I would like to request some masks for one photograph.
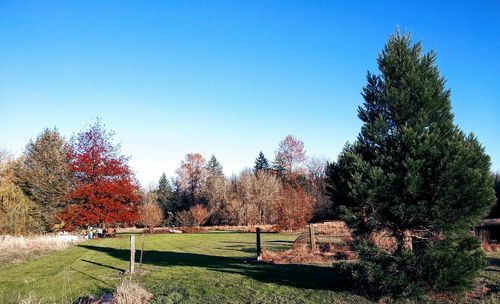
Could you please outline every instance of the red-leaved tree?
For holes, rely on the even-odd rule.
[[[281,196],[280,197],[274,206],[275,214],[277,219],[276,223],[279,228],[283,230],[296,230],[305,227],[313,215],[313,200],[304,190],[301,186],[300,183],[296,177],[292,176],[290,180],[284,184]]]
[[[97,225],[102,226],[119,223],[131,223],[138,219],[138,205],[140,200],[138,183],[128,165],[128,158],[120,154],[120,147],[112,143],[113,133],[106,131],[102,124],[98,121],[72,139],[68,155],[70,172],[72,173],[72,188],[66,196],[69,204],[61,216],[67,230],[88,225]]]

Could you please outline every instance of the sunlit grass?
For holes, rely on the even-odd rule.
[[[255,256],[255,234],[245,233],[212,232],[196,234],[162,234],[146,235],[143,274],[135,278],[154,295],[154,303],[368,303],[367,299],[348,291],[349,283],[335,273],[331,267],[311,265],[279,265],[257,264],[252,261]],[[54,252],[34,260],[4,266],[0,270],[0,303],[18,303],[19,299],[28,298],[34,303],[74,303],[78,298],[115,290],[122,280],[128,267],[129,251],[129,240],[127,235],[118,238],[91,240],[63,250]],[[263,248],[279,250],[288,248],[297,236],[289,234],[263,234]],[[493,286],[500,281],[500,256],[491,256],[491,264],[481,275],[481,281],[489,286]],[[140,248],[141,235],[138,235],[136,248]],[[475,302],[464,298],[464,302]],[[135,257],[139,260],[139,251]]]

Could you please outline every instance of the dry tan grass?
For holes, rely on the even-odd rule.
[[[31,294],[25,297],[19,297],[21,298],[17,299],[17,303],[22,304],[39,304],[44,303],[39,299],[38,299],[32,295]]]
[[[351,232],[344,221],[330,221],[328,222],[318,223],[314,224],[314,230],[316,234],[333,235],[340,238],[349,240],[353,238]]]
[[[390,235],[391,234],[387,231],[382,231],[378,232],[375,232],[370,235],[370,240],[378,247],[385,250],[390,252],[394,252],[396,250],[397,244],[396,239]]]
[[[309,231],[303,233],[297,237],[293,244],[291,251],[284,253],[286,260],[292,260],[294,263],[298,261],[317,263],[317,262],[339,260],[353,259],[357,257],[356,253],[352,251],[352,235],[345,223],[340,221],[333,221],[329,222],[314,224],[314,236],[316,244],[316,249],[314,253],[310,253],[311,244]],[[304,255],[304,253],[309,253],[309,255]],[[297,258],[293,256],[297,254]]]
[[[53,251],[65,249],[75,243],[82,240],[68,235],[63,235],[61,236],[49,236],[23,237],[18,237],[2,236],[0,240],[0,264],[9,263],[15,263],[29,259],[35,258]]]
[[[152,299],[153,295],[150,293],[140,285],[132,280],[131,278],[126,278],[118,287],[113,296],[113,304],[147,304]]]
[[[256,232],[256,228],[259,227],[263,233],[275,233],[280,232],[277,226],[273,225],[256,225],[252,226],[211,226],[189,227],[155,227],[151,229],[152,230],[147,232],[162,234],[163,233],[176,233],[177,231],[181,231],[184,233],[194,233],[216,231],[223,231],[252,232]],[[117,231],[119,233],[142,233],[143,228],[130,227],[126,228],[118,228]]]
[[[500,244],[489,243],[487,242],[482,242],[482,246],[483,250],[487,251],[488,252],[496,252],[500,251]]]
[[[262,252],[262,261],[275,264],[294,264],[317,263],[323,263],[333,261],[332,256],[328,257],[324,255],[312,253],[310,250],[303,248],[296,248],[283,251],[273,251],[264,249]]]
[[[313,252],[308,248],[302,247],[298,247],[283,251],[275,251],[264,249],[261,257],[263,262],[266,262],[276,264],[321,264],[330,263],[336,260],[340,260],[353,259],[357,257],[355,253],[347,250],[342,252],[338,250],[330,252]]]
[[[128,227],[122,228],[118,227],[117,229],[116,227],[117,233],[124,233],[122,234],[129,233],[142,233],[143,228],[132,227]]]

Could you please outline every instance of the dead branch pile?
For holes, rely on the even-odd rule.
[[[288,250],[282,251],[275,251],[264,249],[261,256],[262,261],[275,264],[320,264],[331,263],[337,260],[355,259],[357,256],[354,252],[347,250],[348,251],[325,252],[318,251],[314,252],[307,248],[302,247],[300,248],[293,248]]]
[[[324,263],[331,262],[334,258],[327,256],[313,253],[309,250],[304,248],[298,249],[291,249],[284,251],[273,251],[264,249],[262,252],[262,261],[275,264],[296,264],[319,263]]]
[[[314,224],[314,230],[316,234],[323,235],[332,235],[342,239],[348,240],[352,240],[352,234],[345,222],[341,221],[328,221],[330,222],[318,223]]]
[[[482,247],[484,251],[491,252],[496,252],[500,251],[500,244],[490,243],[486,242],[482,242]]]

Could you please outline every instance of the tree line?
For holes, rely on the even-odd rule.
[[[208,161],[199,153],[188,153],[176,171],[176,176],[169,180],[164,173],[159,180],[157,187],[150,187],[149,192],[156,194],[158,203],[165,214],[165,224],[187,226],[204,224],[211,225],[242,225],[275,224],[284,229],[294,229],[303,227],[310,220],[331,218],[332,209],[325,193],[325,175],[326,161],[315,157],[307,158],[303,142],[289,135],[280,144],[271,163],[261,151],[256,158],[253,168],[244,169],[240,174],[228,178],[223,173],[223,166],[213,154]]]
[[[3,151],[0,169],[0,203],[1,233],[20,235],[54,231],[64,229],[69,230],[88,225],[102,225],[114,223],[132,223],[138,219],[138,211],[141,203],[140,188],[128,163],[128,159],[121,154],[120,147],[112,142],[113,132],[107,131],[101,121],[97,122],[66,141],[56,129],[45,129],[35,140],[28,143],[22,155],[16,158]]]
[[[208,161],[200,153],[188,153],[180,163],[175,176],[169,179],[164,173],[159,179],[157,184],[141,188],[128,164],[129,159],[121,153],[120,146],[113,143],[113,132],[107,130],[101,121],[97,121],[66,141],[57,129],[46,129],[28,143],[22,155],[16,159],[3,150],[0,171],[1,233],[17,235],[62,230],[71,230],[86,226],[133,225],[156,226],[243,225],[274,224],[283,229],[295,229],[303,227],[312,219],[318,220],[331,218],[333,210],[325,192],[325,169],[328,161],[315,157],[307,157],[303,142],[290,134],[278,146],[273,161],[269,161],[261,151],[256,158],[253,168],[244,169],[239,175],[224,176],[222,164],[213,154]]]
[[[335,164],[317,157],[307,157],[303,142],[291,135],[280,141],[272,162],[261,152],[257,155],[253,167],[242,170],[239,174],[228,177],[224,175],[222,165],[214,154],[207,161],[200,153],[188,153],[180,163],[175,176],[168,178],[164,172],[156,184],[141,188],[128,164],[128,158],[121,154],[119,145],[113,144],[113,134],[99,120],[67,141],[56,129],[46,129],[26,145],[24,153],[16,159],[6,151],[0,151],[0,233],[18,235],[79,228],[89,225],[124,225],[137,224],[147,226],[249,225],[268,224],[278,225],[282,229],[295,229],[303,227],[307,222],[341,218],[341,206],[333,202],[342,202],[349,191],[340,188],[341,183],[331,178],[338,178],[340,174],[331,174]],[[500,197],[500,173],[494,175],[496,194]],[[498,203],[490,212],[489,217],[500,217]],[[338,189],[331,198],[332,189]]]

